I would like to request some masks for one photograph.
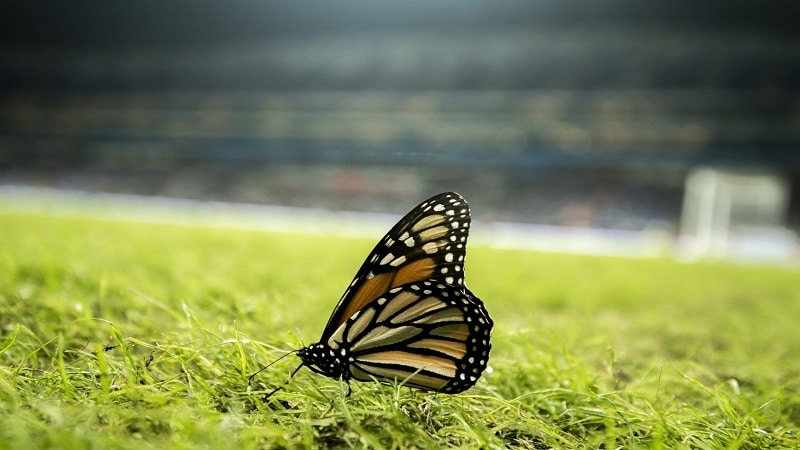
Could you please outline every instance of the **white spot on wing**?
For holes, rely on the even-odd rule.
[[[406,257],[402,255],[390,262],[390,265],[396,267],[402,264],[406,261]]]
[[[434,242],[428,242],[422,246],[423,251],[427,254],[432,254],[437,252],[438,250],[438,245]]]

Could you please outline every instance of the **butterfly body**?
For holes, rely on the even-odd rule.
[[[315,372],[336,379],[366,381],[402,382],[407,386],[446,393],[458,393],[474,385],[488,364],[493,323],[481,300],[464,285],[464,264],[466,253],[466,242],[471,221],[467,204],[459,194],[448,192],[430,198],[413,209],[391,229],[372,251],[334,309],[319,342],[296,351],[303,364]]]

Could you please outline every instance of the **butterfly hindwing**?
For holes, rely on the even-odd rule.
[[[448,393],[460,392],[472,386],[486,367],[491,346],[490,336],[493,324],[482,302],[466,288],[444,284],[440,279],[406,284],[392,289],[346,320],[325,343],[333,351],[347,356],[350,377],[360,381],[369,381],[373,379],[404,381],[408,386]]]
[[[343,322],[387,291],[405,284],[438,278],[448,285],[463,286],[463,277],[467,238],[471,221],[467,203],[458,193],[448,192],[430,198],[413,209],[394,226],[378,243],[364,262],[334,310],[322,334],[322,341],[326,341]]]

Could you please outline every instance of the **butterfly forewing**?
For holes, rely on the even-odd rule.
[[[463,278],[466,243],[471,221],[467,203],[458,193],[448,192],[430,198],[413,209],[394,226],[379,242],[367,258],[335,308],[322,335],[322,342],[326,340],[348,319],[387,291],[406,284],[439,278],[445,285],[464,286]]]
[[[486,367],[491,346],[490,336],[493,323],[481,301],[466,288],[449,285],[436,280],[410,283],[390,290],[340,325],[326,342],[328,347],[347,355],[350,375],[357,380],[368,381],[372,379],[405,381],[408,386],[450,393],[460,392],[472,386]]]

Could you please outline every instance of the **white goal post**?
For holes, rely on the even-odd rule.
[[[728,170],[712,168],[697,168],[687,175],[681,223],[681,255],[690,259],[706,257],[716,258],[741,257],[742,242],[746,242],[745,246],[749,252],[755,252],[754,257],[765,256],[758,253],[783,253],[781,246],[795,244],[794,236],[785,226],[789,200],[789,183],[779,173],[763,170]],[[794,252],[793,248],[786,248],[785,252]],[[776,256],[792,256],[788,254]]]

